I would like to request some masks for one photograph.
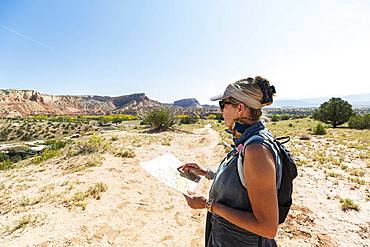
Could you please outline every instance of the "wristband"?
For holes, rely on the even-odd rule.
[[[214,200],[215,199],[208,199],[206,202],[206,207],[207,211],[212,213],[212,208]]]
[[[214,179],[215,175],[215,172],[211,171],[213,170],[207,169],[207,173],[206,173],[205,177],[210,180]]]

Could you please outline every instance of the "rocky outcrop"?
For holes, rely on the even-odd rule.
[[[171,109],[174,113],[183,114],[191,114],[195,112],[199,114],[218,111],[218,107],[205,105],[201,106],[197,100],[193,98],[184,99],[176,101],[172,104],[167,104],[156,101],[149,98],[143,93],[138,93],[127,95],[118,96],[116,97],[91,95],[81,96],[59,95],[58,96],[40,93],[34,90],[0,90],[0,117],[20,117],[39,114],[54,115],[63,115],[108,114],[121,113],[133,115],[144,115],[148,111],[154,108],[162,107]]]
[[[183,99],[175,101],[173,105],[176,106],[187,108],[193,107],[194,108],[200,108],[201,106],[198,101],[194,98],[190,98],[186,99]]]
[[[41,114],[57,115],[64,114],[98,114],[121,113],[128,111],[131,113],[138,111],[143,108],[160,107],[161,103],[150,99],[143,93],[127,95],[117,97],[101,96],[58,96],[43,94],[33,90],[0,90],[0,117],[14,117]]]

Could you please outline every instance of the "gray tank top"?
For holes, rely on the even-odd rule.
[[[214,180],[209,193],[209,197],[222,204],[237,209],[252,212],[251,204],[248,196],[247,189],[243,186],[242,179],[239,175],[238,170],[238,164],[239,154],[236,154],[236,149],[233,149],[224,159],[219,166]],[[222,217],[215,214],[209,214],[206,228],[210,232],[206,239],[206,247],[227,247],[250,246],[277,246],[275,241],[261,237],[253,233],[239,227],[231,223]],[[271,142],[273,139],[270,133],[260,121],[247,128],[239,139],[235,140],[236,147],[240,144],[244,144],[247,140],[253,137],[252,143],[259,143],[269,148],[275,159],[277,189],[280,185],[282,169],[281,164],[281,160],[275,147]],[[262,138],[255,138],[256,135]]]

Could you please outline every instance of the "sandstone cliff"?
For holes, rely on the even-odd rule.
[[[121,113],[135,113],[145,108],[160,107],[161,103],[150,99],[143,93],[127,95],[117,97],[101,96],[57,96],[45,94],[32,90],[0,90],[0,117],[12,117],[33,115],[40,114],[50,114],[54,115],[67,114],[98,114]]]

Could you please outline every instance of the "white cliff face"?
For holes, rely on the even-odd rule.
[[[85,96],[58,96],[43,94],[34,90],[0,90],[0,117],[9,117],[24,116],[40,114],[99,114],[110,113],[115,111],[120,112],[124,112],[125,110],[134,111],[138,110],[141,108],[156,106],[161,106],[161,103],[151,100],[144,95],[146,94],[136,94],[117,97]]]

